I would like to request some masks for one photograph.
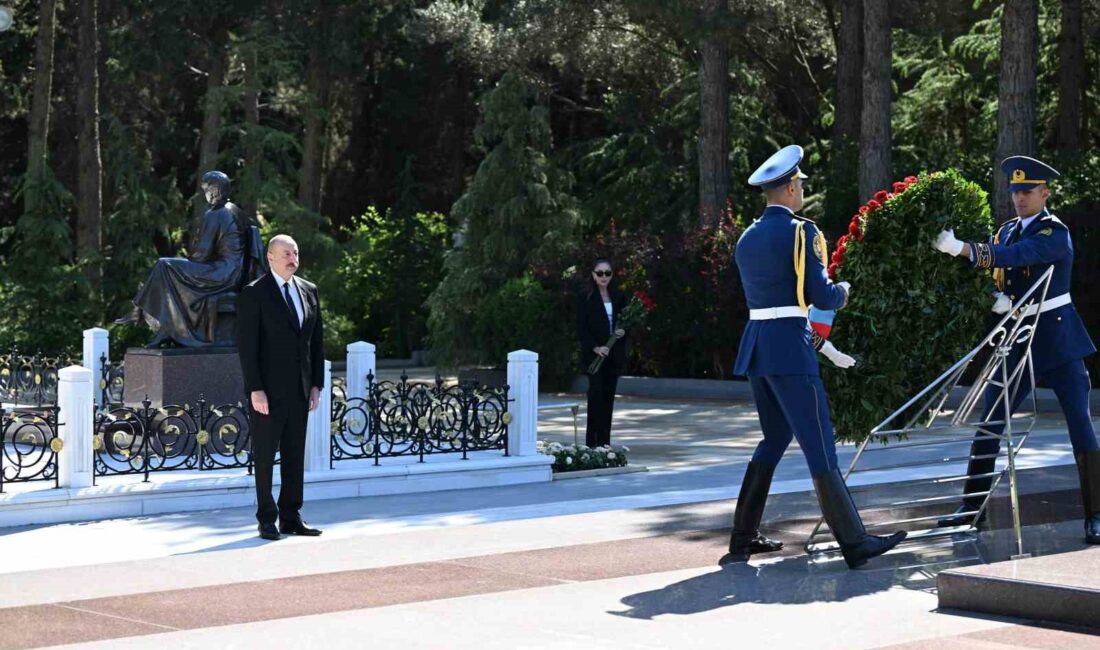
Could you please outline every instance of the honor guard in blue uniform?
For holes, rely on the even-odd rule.
[[[1054,269],[1031,344],[1033,366],[1037,383],[1053,388],[1064,414],[1078,469],[1084,508],[1086,542],[1100,545],[1100,453],[1089,410],[1090,379],[1082,359],[1096,350],[1071,300],[1070,285],[1074,251],[1068,227],[1046,209],[1050,193],[1048,182],[1059,174],[1043,162],[1024,156],[1007,157],[1000,166],[1007,176],[1017,217],[1004,223],[987,242],[971,243],[957,241],[952,230],[941,231],[932,246],[943,253],[968,257],[973,267],[993,270],[997,292],[993,312],[1004,314],[1050,267]],[[939,521],[941,526],[965,525],[973,520],[992,483],[1000,439],[979,433],[972,445],[963,503],[953,516]],[[984,420],[1003,398],[1000,389],[991,385],[984,393]],[[1025,373],[1010,408],[1014,411],[1031,392],[1031,377]],[[1009,368],[1015,368],[1024,351],[1022,343],[1009,353]],[[1001,435],[1004,427],[989,426],[990,434]]]
[[[768,206],[739,239],[734,255],[750,311],[750,319],[744,331],[733,372],[749,378],[764,437],[748,465],[737,502],[727,560],[746,561],[751,554],[778,551],[783,545],[760,534],[759,527],[775,467],[793,438],[797,438],[808,465],[823,513],[849,567],[855,568],[896,546],[906,535],[901,531],[885,537],[867,534],[838,466],[828,403],[819,372],[817,351],[822,351],[840,367],[849,367],[855,362],[812,333],[806,314],[811,305],[824,310],[837,310],[846,304],[850,285],[831,283],[826,272],[827,251],[824,236],[813,222],[794,213],[803,207],[802,148],[794,144],[778,151],[751,175],[748,184],[762,188]]]

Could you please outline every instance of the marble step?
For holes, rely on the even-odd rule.
[[[1100,630],[1100,546],[1050,555],[940,571],[937,580],[939,605],[941,609],[951,609],[1087,627]]]

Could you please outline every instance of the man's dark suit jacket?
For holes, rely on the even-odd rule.
[[[323,340],[323,324],[316,285],[297,277],[292,277],[292,285],[297,287],[302,301],[304,316],[301,329],[296,327],[296,316],[285,300],[273,273],[269,273],[243,287],[237,302],[238,349],[243,373],[246,400],[253,391],[264,390],[269,400],[290,398],[296,391],[308,399],[311,387],[323,388],[324,359]]]
[[[587,287],[578,292],[576,312],[576,327],[578,340],[581,348],[581,370],[585,371],[595,358],[594,347],[606,345],[612,333],[602,299],[599,291],[593,287],[590,292]],[[625,339],[619,341],[610,349],[609,361],[617,374],[624,367],[626,358]],[[615,288],[608,288],[612,306],[613,319],[617,324],[620,313],[627,303],[626,296]]]

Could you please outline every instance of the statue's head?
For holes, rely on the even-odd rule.
[[[207,201],[209,205],[213,207],[221,205],[228,201],[230,188],[230,180],[228,176],[219,171],[210,171],[203,175],[201,182],[201,186]]]

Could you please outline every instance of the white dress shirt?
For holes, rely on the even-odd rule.
[[[281,298],[285,301],[285,294],[284,286],[289,284],[289,291],[296,313],[298,323],[300,328],[304,320],[304,312],[302,303],[302,299],[295,284],[284,279],[276,275],[276,281]]]

